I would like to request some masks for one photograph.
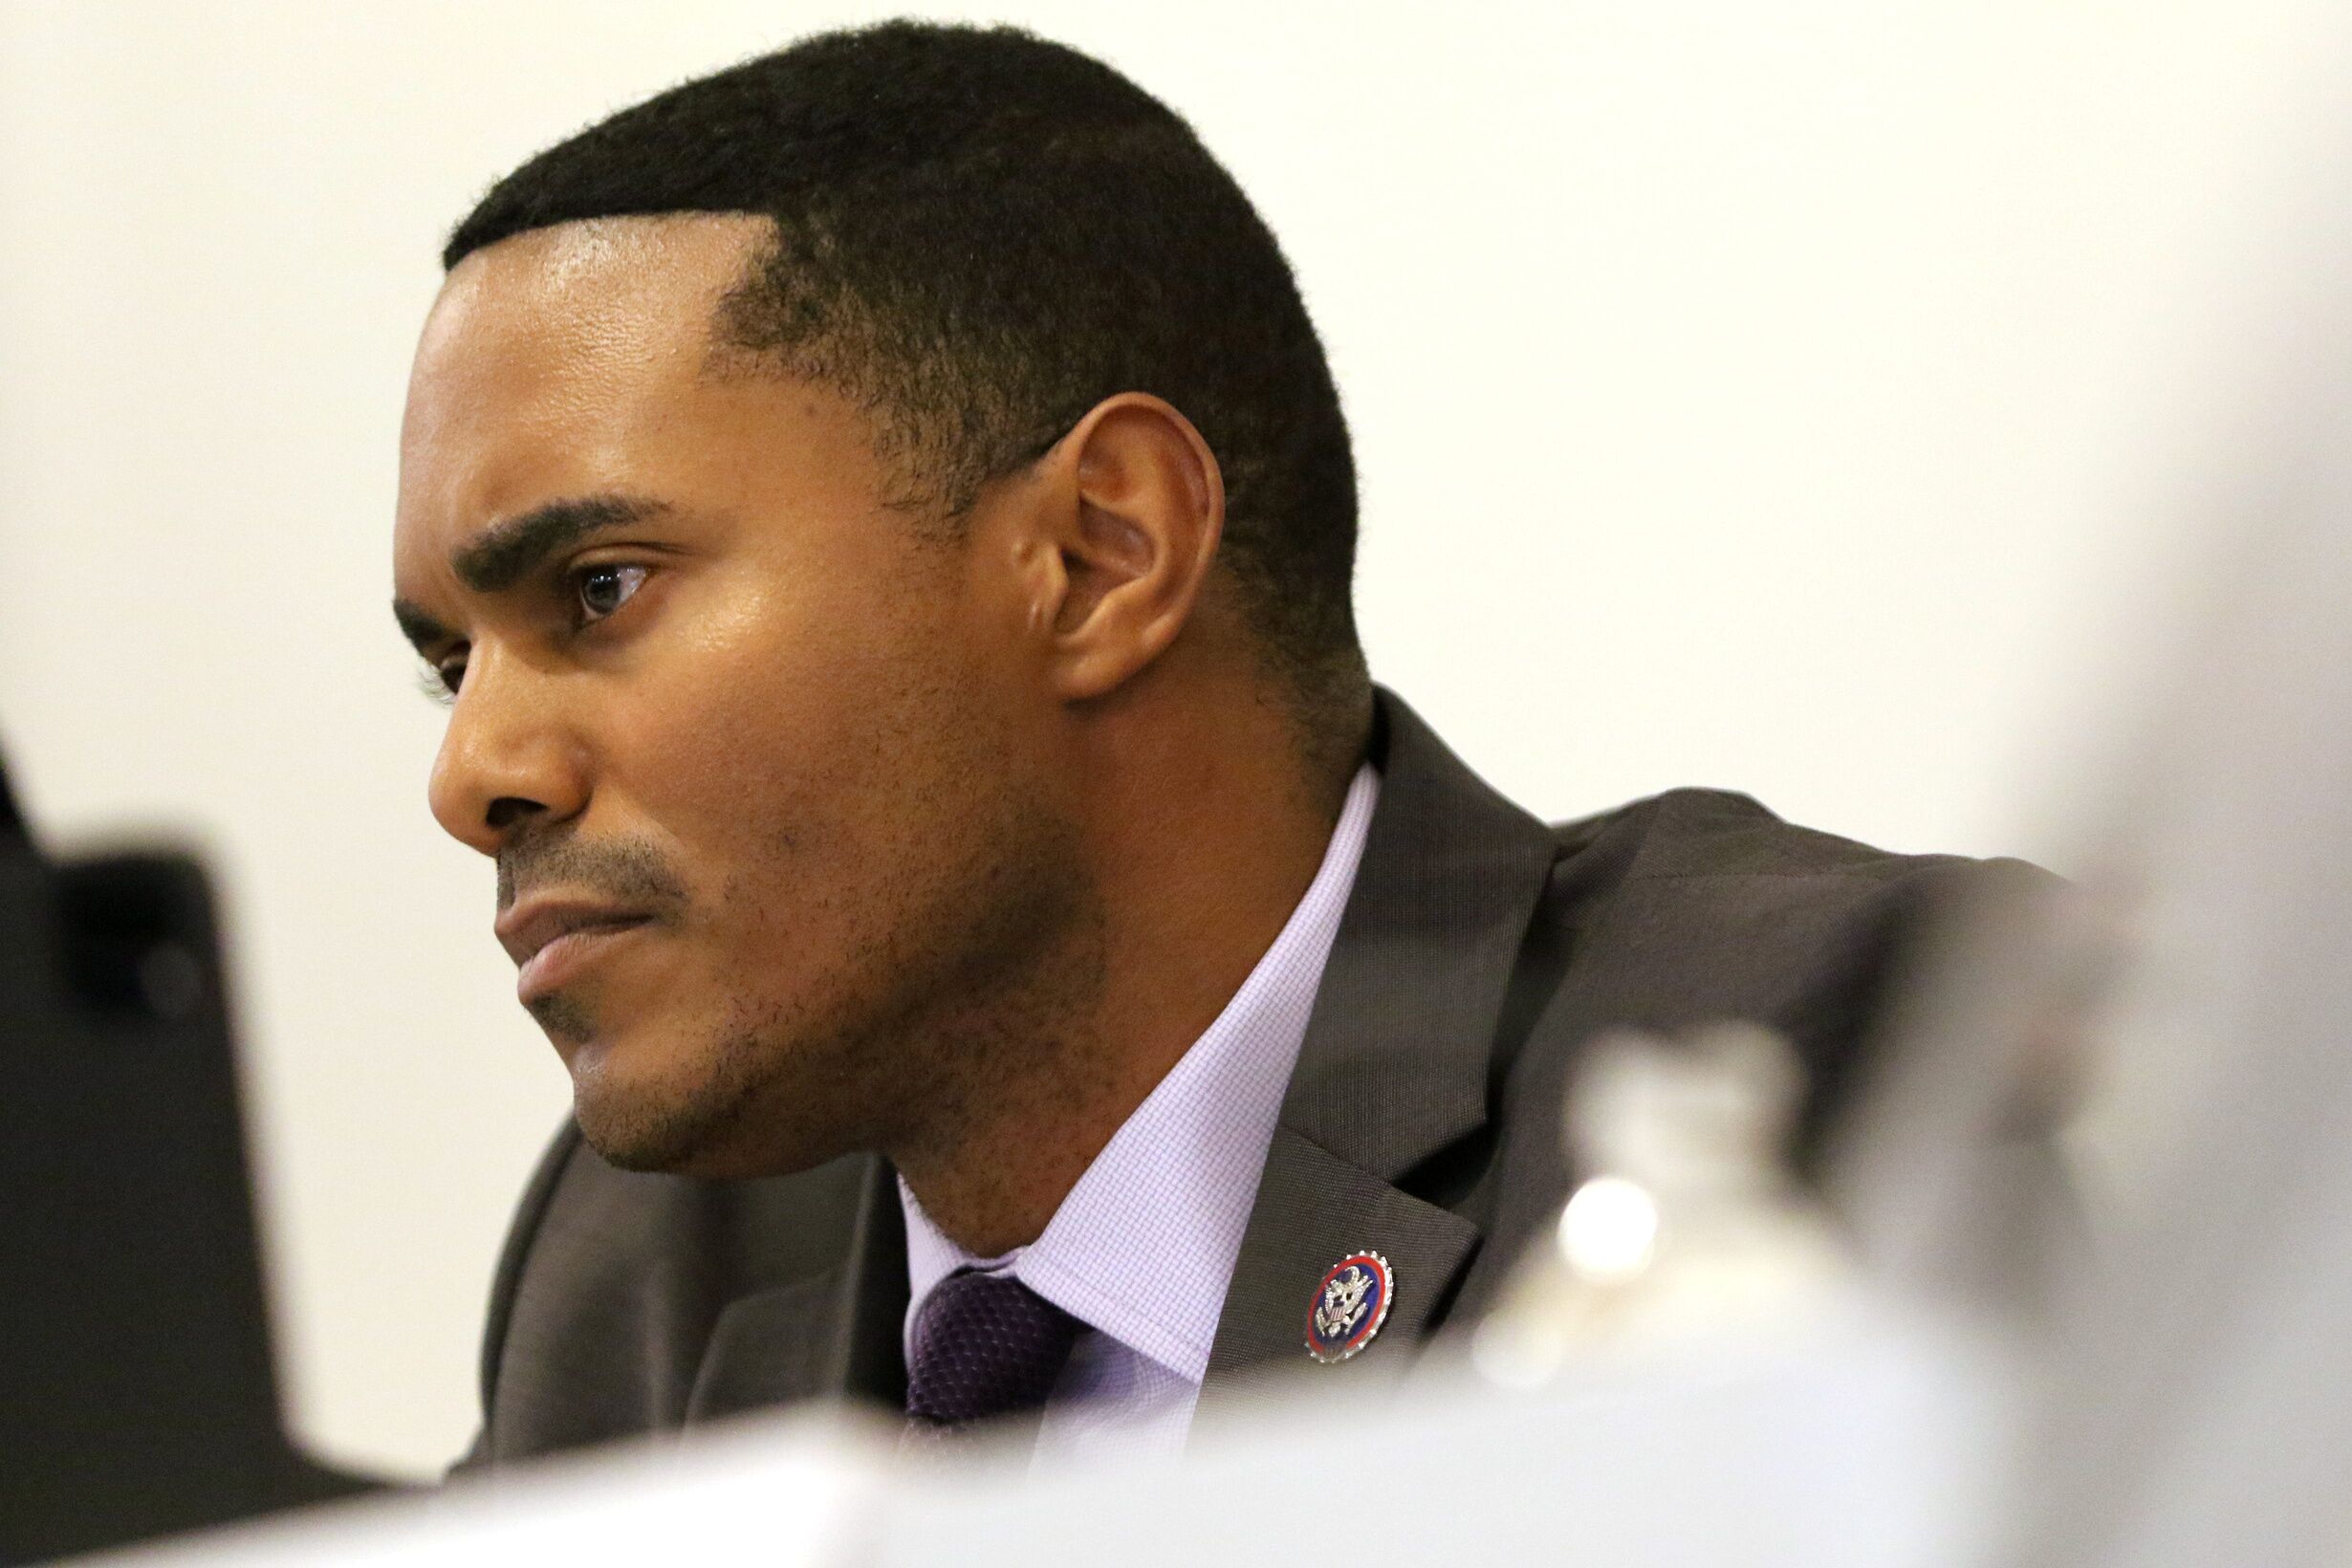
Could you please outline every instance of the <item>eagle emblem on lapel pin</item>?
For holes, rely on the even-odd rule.
[[[1305,1346],[1315,1361],[1327,1364],[1341,1362],[1361,1351],[1378,1333],[1389,1312],[1394,1291],[1394,1274],[1386,1259],[1375,1252],[1359,1252],[1342,1258],[1324,1274],[1318,1286],[1306,1318]]]

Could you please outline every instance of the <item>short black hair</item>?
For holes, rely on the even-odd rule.
[[[670,89],[544,150],[496,185],[452,232],[444,266],[517,232],[589,218],[692,212],[762,214],[775,221],[773,246],[728,298],[718,327],[730,340],[859,400],[914,499],[952,518],[968,510],[982,484],[1033,463],[1101,399],[1130,389],[1160,395],[1192,420],[1219,459],[1229,512],[1221,554],[1265,651],[1314,728],[1361,714],[1367,684],[1349,600],[1358,519],[1349,433],[1322,348],[1281,249],[1237,185],[1178,115],[1103,62],[1018,30],[898,22],[819,34]]]

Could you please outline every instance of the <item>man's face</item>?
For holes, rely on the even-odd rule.
[[[520,962],[519,993],[568,1064],[582,1131],[616,1164],[721,1175],[789,1169],[886,1139],[942,1076],[943,1008],[1002,984],[1083,901],[1055,795],[1035,765],[1045,733],[1019,635],[1025,613],[983,527],[949,544],[893,510],[864,416],[829,392],[714,356],[710,321],[762,232],[760,220],[697,217],[567,225],[521,235],[470,256],[454,271],[424,331],[403,431],[394,574],[404,624],[458,690],[429,791],[441,825],[497,860],[501,940]]]

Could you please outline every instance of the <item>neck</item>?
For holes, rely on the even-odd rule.
[[[1155,710],[1091,713],[1078,750],[1089,896],[1003,987],[947,1027],[954,1044],[935,1056],[960,1065],[932,1100],[931,1116],[884,1148],[934,1224],[967,1252],[989,1257],[1034,1241],[1106,1143],[1219,1014],[1279,934],[1320,867],[1349,779],[1304,781],[1289,727],[1262,705],[1179,708],[1162,695]]]

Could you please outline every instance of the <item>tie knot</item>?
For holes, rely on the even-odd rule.
[[[914,1422],[955,1427],[989,1418],[1034,1409],[1044,1405],[1083,1324],[1012,1275],[961,1271],[937,1284],[918,1312],[911,1338],[908,1364],[907,1414]]]

